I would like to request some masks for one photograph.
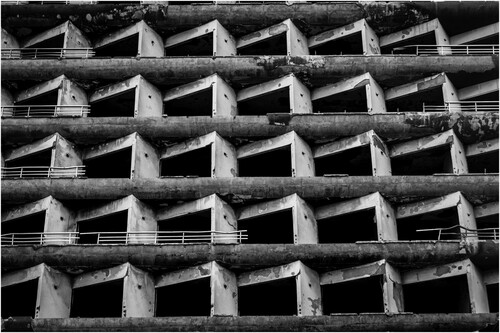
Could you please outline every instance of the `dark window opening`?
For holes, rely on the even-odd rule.
[[[125,233],[127,230],[128,210],[107,215],[93,219],[78,222],[78,230],[80,233],[80,237],[78,241],[79,244],[97,244],[99,239],[99,244],[118,244],[125,243]],[[101,234],[99,237],[97,234],[87,235],[81,235],[86,232],[98,233],[112,232],[112,234]]]
[[[429,281],[403,285],[405,312],[424,313],[470,313],[469,296],[466,274],[458,276],[438,279]],[[462,269],[465,270],[464,266]]]
[[[328,174],[347,174],[351,176],[372,176],[371,150],[369,145],[350,149],[331,155],[315,159],[316,176],[322,176]]]
[[[336,112],[340,113],[349,112],[368,112],[367,102],[366,97],[366,88],[364,85],[363,87],[330,96],[313,101],[313,108],[315,113],[332,113]]]
[[[51,167],[52,149],[53,148],[49,148],[41,151],[8,161],[5,161],[5,167],[19,167],[30,166],[47,167]]]
[[[210,277],[203,278],[167,286],[156,288],[156,317],[196,316],[210,316],[211,308],[211,296]]]
[[[184,96],[171,100],[164,102],[164,107],[165,113],[169,116],[212,116],[213,111],[212,106],[212,87],[199,91],[195,93]]]
[[[486,37],[470,42],[469,42],[465,45],[498,45],[499,43],[499,34],[496,34]],[[470,49],[473,50],[473,49],[474,48]]]
[[[362,55],[363,53],[362,32],[358,32],[351,35],[338,39],[327,42],[311,49],[311,54],[314,55],[358,55],[356,54]]]
[[[414,153],[399,157],[395,157],[391,158],[392,175],[432,175],[438,173],[453,173],[453,168],[452,164],[450,147],[448,144],[443,146]]]
[[[117,41],[100,47],[95,49],[95,57],[137,57],[138,53],[139,34],[137,33],[131,36],[126,37]]]
[[[278,212],[267,214],[238,221],[238,230],[247,230],[248,240],[243,240],[242,243],[261,244],[294,244],[293,219],[293,213],[291,208]]]
[[[334,313],[356,313],[379,312],[384,312],[383,289],[382,291],[383,279],[383,275],[378,275],[365,278],[340,283],[324,285],[321,286],[323,306],[323,314],[328,315]]]
[[[288,316],[297,315],[296,277],[289,277],[291,278],[279,279],[274,281],[240,287],[238,289],[238,303],[240,316]]]
[[[211,167],[212,165],[212,144],[200,148],[177,155],[160,160],[161,166],[161,177],[185,176],[211,177],[212,173]]]
[[[41,244],[41,236],[33,234],[31,233],[43,233],[44,231],[46,211],[43,211],[36,213],[4,222],[1,223],[1,229],[2,235],[10,234],[11,233],[15,233],[13,240],[15,245],[17,240],[23,244],[28,244],[32,243]],[[6,237],[5,242],[9,242],[9,237]],[[5,244],[3,240],[2,239],[2,244]]]
[[[48,39],[44,40],[32,45],[31,45],[26,48],[38,48],[36,49],[45,48],[56,48],[60,49],[64,48],[65,33],[63,33]],[[21,51],[21,55],[22,54],[27,51]],[[28,52],[32,53],[34,51],[28,51]]]
[[[58,104],[58,93],[59,95],[58,89],[55,89],[48,92],[41,94],[37,95],[34,97],[20,101],[15,103],[16,106],[29,105],[36,105],[40,106],[43,105],[54,106]],[[26,109],[22,108],[25,109],[22,111],[26,111],[29,109]],[[39,108],[36,109],[39,110]]]
[[[354,243],[358,241],[377,241],[378,239],[377,225],[375,219],[375,208],[359,211],[358,211],[317,221],[318,229],[318,239],[319,243]]]
[[[213,32],[208,33],[208,34],[195,38],[188,40],[185,42],[178,44],[165,48],[165,56],[212,56],[215,51],[213,48]]]
[[[180,243],[182,238],[184,243],[196,243],[202,242],[201,238],[205,238],[210,237],[209,233],[198,234],[196,233],[187,233],[183,236],[181,232],[176,232],[177,231],[210,231],[212,226],[211,219],[211,209],[204,210],[179,216],[168,220],[158,221],[158,231],[163,232],[167,231],[170,232],[175,232],[158,236],[158,243]],[[208,240],[202,240],[204,242],[208,242]],[[175,240],[171,238],[175,236]]]
[[[136,88],[126,91],[92,103],[90,117],[135,117],[135,98]]]
[[[459,225],[457,207],[452,207],[441,210],[401,219],[397,220],[398,236],[398,240],[438,240],[439,231],[423,231],[417,232],[417,230],[428,229],[447,228]],[[460,227],[454,227],[453,229],[444,231],[441,232],[440,240],[460,240]]]
[[[424,109],[424,103],[425,105],[425,112],[434,112],[432,111],[444,112],[444,99],[442,90],[442,86],[438,86],[425,91],[420,92],[413,94],[403,96],[392,100],[386,101],[386,107],[388,112],[422,112]]]
[[[499,214],[494,214],[492,215],[476,218],[476,223],[478,230],[484,230],[478,234],[478,238],[481,240],[490,240],[494,239],[494,235],[493,233],[494,231],[490,228],[496,228],[497,230],[495,231],[496,237],[499,237],[499,230],[498,232],[499,224]],[[485,230],[483,229],[489,229],[491,230]]]
[[[86,174],[88,178],[131,178],[132,147],[129,147],[118,151],[85,160],[84,163],[86,167]]]
[[[268,113],[290,113],[291,109],[289,95],[289,86],[281,89],[260,95],[250,99],[238,102],[238,115],[265,115]]]
[[[491,284],[486,286],[490,313],[498,313],[499,311],[499,284],[497,283],[495,284]]]
[[[477,104],[477,111],[498,111],[499,101],[499,91],[493,91],[495,92],[487,93],[482,95],[467,99],[466,101],[462,101],[465,110],[476,111],[474,103],[469,103],[467,102],[482,101],[490,101],[485,105],[481,103]]]
[[[271,38],[266,39],[238,49],[238,54],[241,55],[287,55],[287,41],[286,32]]]
[[[436,45],[436,40],[434,31],[428,33],[408,39],[406,39],[400,42],[392,44],[388,46],[381,47],[381,54],[409,54],[416,55],[416,47],[410,47],[399,50],[395,49],[400,47],[414,45]],[[431,49],[434,53],[438,52],[436,47],[426,47],[427,50]]]
[[[238,160],[239,168],[239,177],[292,177],[291,148],[289,144],[288,146],[269,151],[256,155],[244,158]]]
[[[5,319],[9,317],[22,316],[28,316],[34,318],[35,316],[36,304],[38,292],[38,286],[39,278],[1,288],[1,317]]]
[[[499,173],[499,151],[494,151],[483,154],[468,157],[467,160],[468,169],[469,173]]]
[[[79,288],[72,289],[72,300],[71,313],[70,317],[75,318],[79,317],[86,318],[122,317],[123,282],[123,278],[115,281],[106,282]]]

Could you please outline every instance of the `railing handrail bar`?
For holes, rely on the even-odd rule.
[[[29,108],[40,107],[49,107],[53,108],[58,107],[67,107],[71,108],[73,107],[75,108],[88,107],[86,106],[90,107],[90,105],[89,104],[81,105],[71,104],[73,105],[62,105],[58,104],[46,105],[38,105],[32,104],[34,105],[1,105],[0,107],[5,108],[24,108],[31,107]]]
[[[83,168],[85,168],[85,165],[80,165],[82,166],[74,166],[62,167],[44,166],[30,166],[12,167],[1,167],[2,170],[24,169],[30,169],[43,168],[60,170],[61,169]]]
[[[126,231],[108,232],[88,232],[78,233],[81,235],[89,235],[104,234],[102,235],[111,234],[127,234],[150,235],[159,234],[157,235],[166,234],[178,234],[182,233],[201,234],[205,233],[228,234],[235,234],[245,232],[247,232],[247,230],[237,230],[233,231],[136,231],[130,232]]]
[[[457,227],[468,231],[473,231],[475,232],[483,230],[495,230],[500,229],[500,228],[491,228],[477,229],[473,229],[465,227],[461,225],[454,225],[454,226],[443,228],[422,229],[418,229],[416,230],[417,232],[424,231],[439,231],[450,230]]]

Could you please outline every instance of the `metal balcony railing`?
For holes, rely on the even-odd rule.
[[[24,118],[36,118],[59,117],[82,117],[90,113],[90,105],[17,105],[13,106],[1,106],[1,117]]]
[[[225,241],[234,241],[240,243],[244,240],[248,240],[248,236],[245,230],[224,232],[222,231],[157,231],[129,232],[89,232],[79,233],[80,236],[96,236],[96,244],[134,244],[147,243],[152,244],[179,243],[181,244],[197,242],[207,242],[211,243]]]
[[[95,56],[95,51],[91,48],[1,48],[1,59],[43,59],[66,58],[89,58]]]
[[[441,240],[441,236],[456,236],[464,240],[467,238],[472,237],[483,239],[499,240],[499,228],[470,229],[459,225],[454,226],[445,228],[421,229],[415,231],[420,232],[437,232],[437,240]],[[450,231],[454,229],[458,229],[458,231]]]
[[[448,101],[441,105],[427,105],[423,102],[423,112],[447,112],[470,111],[474,112],[483,111],[499,111],[499,101]]]
[[[41,233],[9,233],[1,235],[1,245],[34,245],[55,244],[53,243],[62,244],[74,244],[79,238],[77,232],[43,232]]]
[[[76,0],[65,0],[57,1],[53,0],[49,0],[47,1],[38,1],[38,4],[83,4],[81,3],[90,4],[97,4],[98,2],[99,1],[91,0],[84,1]],[[2,1],[3,4],[14,4],[18,5],[29,4],[30,1]]]
[[[424,55],[482,55],[499,54],[499,45],[489,44],[483,45],[411,45],[399,47],[393,49],[393,54],[403,54]]]
[[[85,176],[85,166],[56,167],[38,166],[26,166],[22,167],[1,167],[1,175],[2,179],[23,178],[77,178]]]

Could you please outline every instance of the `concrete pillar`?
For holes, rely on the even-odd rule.
[[[90,104],[96,103],[101,101],[121,94],[130,90],[135,89],[135,95],[133,109],[134,117],[162,117],[163,102],[160,90],[146,80],[140,75],[138,75],[124,81],[105,86],[96,90],[90,95],[89,100]]]
[[[292,209],[293,222],[293,234],[294,244],[318,244],[318,234],[316,222],[312,208],[301,198],[296,193],[283,198],[247,206],[238,210],[237,215],[238,221],[249,219],[289,209]]]
[[[36,266],[2,274],[1,283],[2,288],[3,288],[30,281],[38,278],[38,283],[36,299],[36,306],[33,310],[34,315],[34,319],[49,318],[69,318],[72,292],[70,277],[66,274],[60,272],[49,267],[44,264],[40,264]],[[9,300],[2,299],[2,306],[8,308]]]
[[[379,39],[371,27],[367,23],[365,19],[362,19],[347,25],[323,32],[308,39],[308,46],[310,49],[324,44],[333,41],[361,32],[363,51],[363,55],[380,55]]]
[[[463,33],[457,35],[451,36],[450,40],[452,45],[459,45],[466,44],[489,37],[499,34],[499,21],[491,24],[475,29],[467,31]]]
[[[419,153],[417,152],[448,145],[450,146],[451,162],[452,164],[447,171],[454,174],[463,174],[468,173],[468,169],[465,151],[463,145],[455,134],[453,130],[450,130],[434,135],[409,141],[392,145],[389,149],[389,156],[391,159],[410,154]]]
[[[237,108],[236,95],[234,91],[219,75],[215,74],[204,78],[169,90],[163,94],[163,102],[167,102],[173,100],[188,97],[194,94],[198,93],[207,89],[211,89],[212,93],[212,99],[211,116],[216,116],[225,117],[237,115]],[[165,110],[165,114],[168,115],[170,110]]]
[[[378,192],[358,198],[322,206],[316,208],[315,215],[317,221],[337,216],[341,216],[347,214],[372,208],[375,208],[375,222],[377,226],[378,241],[394,240],[398,240],[396,220],[396,214],[391,204]]]
[[[292,56],[309,55],[307,39],[303,33],[296,27],[290,19],[288,19],[280,23],[253,33],[238,38],[236,42],[236,48],[239,49],[276,36],[283,33],[286,33],[287,45],[287,55]]]
[[[499,91],[499,79],[496,79],[484,82],[470,86],[462,88],[458,90],[458,99],[462,101],[467,100],[474,98],[491,93]]]
[[[369,144],[370,148],[370,153],[372,168],[372,176],[388,176],[392,175],[391,166],[389,156],[389,150],[385,144],[372,129],[369,131],[364,133],[350,138],[342,139],[313,148],[313,156],[315,159],[342,153],[348,150],[363,147]],[[341,158],[339,158],[339,163],[342,163]]]
[[[94,43],[94,47],[97,53],[99,48],[105,47],[137,34],[138,34],[137,57],[164,57],[164,48],[163,39],[150,27],[142,20],[130,26],[108,34]],[[115,56],[120,56],[120,54],[116,54]]]
[[[214,261],[208,263],[163,274],[156,279],[155,288],[159,288],[204,278],[210,278],[210,301],[211,307],[210,312],[210,316],[238,316],[238,289],[236,275],[229,270],[223,267]],[[193,303],[198,300],[192,299]],[[171,302],[176,302],[173,298]]]
[[[254,271],[242,273],[238,276],[238,287],[242,287],[257,284],[293,277],[295,277],[296,285],[297,307],[297,316],[318,316],[323,314],[322,308],[320,282],[318,273],[306,266],[300,261],[296,261],[292,263],[280,266],[262,269]],[[261,301],[265,302],[265,299]]]
[[[160,159],[162,163],[169,163],[169,159],[204,147],[211,146],[211,150],[210,173],[212,178],[234,177],[238,177],[238,166],[236,158],[236,151],[234,147],[217,133],[215,131],[200,137],[186,141],[182,143],[168,147],[161,152]],[[197,161],[202,163],[207,161]]]
[[[227,232],[231,234],[213,234],[213,243],[232,244],[240,243],[235,232],[238,230],[236,216],[231,206],[221,199],[216,193],[212,195],[189,202],[161,209],[156,214],[156,220],[162,223],[168,223],[168,220],[210,209],[211,222],[210,227],[205,230],[208,234],[209,231]],[[189,226],[185,226],[187,230],[191,230]]]
[[[312,113],[312,105],[309,89],[299,81],[294,74],[290,74],[281,78],[266,82],[240,90],[237,94],[236,101],[241,102],[251,99],[288,87],[289,93],[290,113]]]
[[[488,313],[489,311],[488,299],[485,286],[481,272],[478,269],[469,259],[443,265],[424,268],[407,271],[402,274],[402,284],[410,284],[457,276],[466,274],[467,278],[467,282],[471,313]],[[461,292],[461,290],[457,290],[457,292]]]
[[[213,41],[212,56],[233,56],[237,54],[236,47],[236,43],[234,37],[220,24],[218,20],[215,20],[203,25],[166,38],[164,45],[166,49],[173,47],[208,34],[212,34]]]

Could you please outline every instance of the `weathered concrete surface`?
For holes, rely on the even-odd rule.
[[[454,74],[485,73],[492,79],[498,77],[498,55],[486,55],[470,57],[456,56],[430,56],[422,57],[404,55],[374,56],[306,56],[202,57],[135,58],[111,59],[106,58],[43,60],[32,59],[26,60],[3,60],[1,70],[2,80],[48,80],[63,74],[73,79],[88,80],[122,80],[123,78],[141,74],[145,79],[154,84],[163,84],[167,82],[174,84],[184,84],[217,73],[227,81],[234,83],[256,84],[294,73],[300,81],[316,85],[327,84],[369,72],[379,84],[389,86],[400,85],[442,72]]]
[[[57,132],[69,140],[78,144],[94,144],[128,135],[135,132],[150,140],[176,140],[197,137],[215,131],[223,137],[253,138],[274,137],[293,131],[306,140],[319,140],[328,138],[359,135],[371,129],[381,137],[399,139],[416,138],[441,132],[452,129],[463,144],[470,144],[499,137],[499,112],[408,113],[358,114],[343,113],[331,114],[269,114],[265,116],[209,117],[172,117],[164,118],[156,117],[136,118],[124,117],[67,119],[63,118],[31,119],[1,119],[1,138],[4,145],[15,144],[26,144],[36,139],[40,139]]]
[[[498,175],[440,175],[436,176],[383,176],[321,177],[267,177],[207,178],[130,179],[12,179],[2,180],[1,194],[4,203],[23,203],[38,200],[50,195],[60,200],[114,200],[131,194],[140,200],[181,200],[198,199],[216,193],[228,203],[240,203],[248,200],[281,198],[295,193],[305,200],[330,197],[339,198],[352,198],[378,192],[389,199],[401,200],[403,194],[405,200],[422,197],[436,197],[460,191],[475,205],[498,200]]]
[[[171,269],[180,269],[215,261],[231,270],[252,270],[287,264],[299,260],[312,269],[319,271],[325,271],[347,267],[353,267],[384,259],[398,268],[418,268],[463,260],[469,258],[480,267],[490,267],[496,265],[494,253],[498,256],[498,243],[487,241],[476,243],[461,243],[457,241],[408,241],[406,242],[368,242],[325,244],[259,244],[219,245],[207,244],[165,245],[139,244],[119,245],[73,245],[59,246],[55,245],[37,246],[3,246],[1,254],[2,270],[8,271],[43,263],[55,269],[76,273],[115,266],[128,262],[138,268],[149,271],[164,271],[167,267]],[[112,250],[113,256],[109,255]]]

